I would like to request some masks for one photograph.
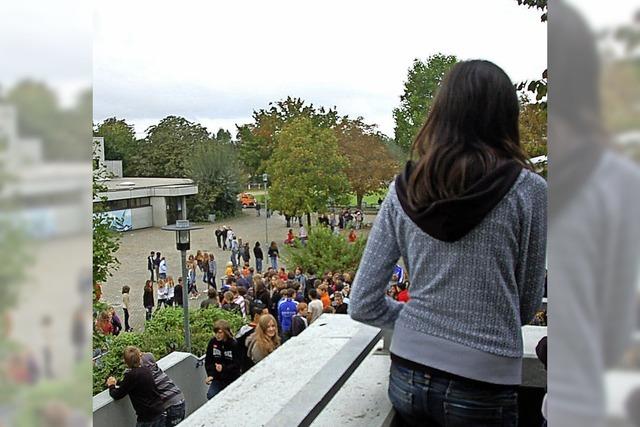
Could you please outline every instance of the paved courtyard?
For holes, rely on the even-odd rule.
[[[172,275],[176,280],[181,275],[180,254],[176,249],[175,233],[164,231],[158,228],[150,228],[123,233],[119,250],[116,255],[121,263],[119,268],[103,287],[104,298],[106,302],[115,306],[119,315],[124,323],[121,307],[121,289],[124,284],[129,285],[131,289],[130,296],[131,307],[130,312],[130,325],[138,332],[143,329],[145,313],[142,303],[144,285],[149,276],[147,269],[147,258],[150,251],[160,251],[166,258],[168,266],[168,275]],[[237,217],[213,223],[202,223],[203,229],[191,232],[191,254],[200,249],[214,254],[217,262],[217,281],[222,277],[226,263],[229,259],[230,252],[218,249],[214,232],[219,225],[226,225],[232,228],[238,237],[244,242],[249,242],[251,249],[259,239],[266,257],[264,209],[258,218],[254,209],[246,209]],[[268,241],[276,241],[282,253],[284,239],[288,230],[284,217],[275,213],[268,220]],[[206,299],[206,286],[202,281],[202,275],[198,274],[198,290],[202,292],[198,300],[187,300],[192,307],[199,307],[201,301]],[[373,222],[374,215],[366,215],[365,222]],[[292,227],[297,236],[297,223],[291,223]],[[253,252],[251,254],[251,265],[254,266]],[[315,225],[316,221],[313,217],[311,222]]]

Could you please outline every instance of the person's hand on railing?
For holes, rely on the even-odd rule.
[[[212,376],[208,376],[205,380],[205,384],[210,385],[213,380],[213,377]]]
[[[111,376],[106,380],[106,384],[108,387],[115,386],[117,382],[116,378]]]

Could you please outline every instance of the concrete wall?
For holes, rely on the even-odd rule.
[[[152,206],[148,206],[144,207],[131,209],[132,230],[151,227],[153,226],[153,210]]]
[[[167,206],[165,197],[151,197],[150,200],[152,208],[152,212],[153,224],[154,227],[161,227],[167,225]]]
[[[121,178],[123,177],[123,171],[122,160],[105,160],[105,164],[107,172],[107,173],[112,174],[116,177]]]
[[[157,361],[159,365],[182,391],[185,396],[187,416],[206,402],[207,387],[204,383],[206,376],[204,366],[196,367],[197,359],[191,354],[180,352],[174,352]],[[136,418],[135,413],[128,397],[115,401],[109,396],[107,390],[93,397],[93,427],[135,426]]]

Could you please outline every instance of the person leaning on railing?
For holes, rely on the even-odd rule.
[[[427,120],[412,146],[418,162],[410,162],[390,186],[368,240],[351,292],[349,311],[353,319],[394,331],[391,347],[389,397],[399,414],[410,425],[425,424],[438,426],[517,425],[517,385],[521,383],[523,347],[521,326],[529,323],[542,303],[545,269],[547,182],[532,171],[520,144],[518,126],[519,104],[514,86],[503,70],[489,61],[473,60],[457,63],[441,84]],[[411,297],[405,304],[384,296],[391,270],[401,255],[412,274]]]

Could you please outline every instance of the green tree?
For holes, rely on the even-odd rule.
[[[313,267],[317,272],[334,271],[355,271],[359,265],[366,243],[366,239],[362,237],[358,239],[353,243],[349,243],[344,235],[335,235],[329,228],[323,227],[314,227],[310,229],[309,236],[306,246],[303,246],[298,243],[293,247],[288,249],[284,255],[285,261],[287,265],[301,266],[305,271]]]
[[[123,174],[127,176],[131,175],[131,160],[137,151],[137,142],[133,125],[128,124],[124,119],[118,119],[114,117],[105,120],[94,128],[94,136],[104,137],[105,160],[123,160]]]
[[[547,68],[541,74],[539,79],[521,82],[516,85],[516,90],[525,90],[525,89],[535,95],[536,101],[546,108],[547,82]],[[538,9],[542,13],[539,20],[543,23],[547,23],[547,0],[516,0],[518,4],[530,8]]]
[[[218,142],[223,143],[229,144],[232,143],[232,136],[230,132],[224,129],[220,128],[216,134],[214,139]]]
[[[183,177],[188,178],[187,162],[198,146],[209,143],[211,139],[207,129],[198,123],[191,122],[184,118],[175,116],[168,116],[155,125],[148,128],[146,138],[140,141],[137,148],[137,152],[132,160],[132,171],[134,176],[155,177]]]
[[[198,194],[194,197],[189,199],[188,210],[191,218],[195,220],[205,220],[211,212],[220,217],[234,216],[237,212],[237,195],[241,190],[242,186],[238,156],[236,148],[230,144],[219,142],[213,142],[198,147],[190,158],[187,165],[190,176],[198,186]]]
[[[395,143],[399,146],[408,154],[413,141],[426,118],[437,89],[445,75],[458,60],[455,56],[438,53],[431,56],[424,62],[416,58],[409,70],[407,80],[404,85],[404,92],[400,99],[400,106],[392,110],[395,123]]]
[[[300,215],[307,213],[308,223],[312,212],[325,212],[330,201],[343,201],[348,198],[349,184],[344,169],[347,165],[347,161],[340,151],[335,133],[330,129],[315,125],[310,117],[302,117],[293,120],[282,129],[276,137],[276,147],[266,169],[270,175],[269,206],[273,209],[291,215]]]
[[[289,123],[294,119],[304,117],[310,119],[313,124],[318,127],[329,128],[335,126],[338,116],[335,109],[325,110],[323,106],[317,109],[312,104],[306,105],[302,99],[287,97],[286,99],[273,103],[269,103],[269,108],[254,111],[253,116],[254,123],[238,127],[237,137],[240,149],[240,159],[247,172],[253,176],[264,173],[270,160],[276,144],[276,135]]]
[[[341,152],[347,160],[345,171],[352,190],[356,195],[357,206],[361,207],[363,198],[367,194],[378,190],[389,183],[398,171],[400,164],[391,154],[384,142],[384,135],[376,131],[376,127],[363,123],[362,118],[350,119],[344,117],[335,128]]]

